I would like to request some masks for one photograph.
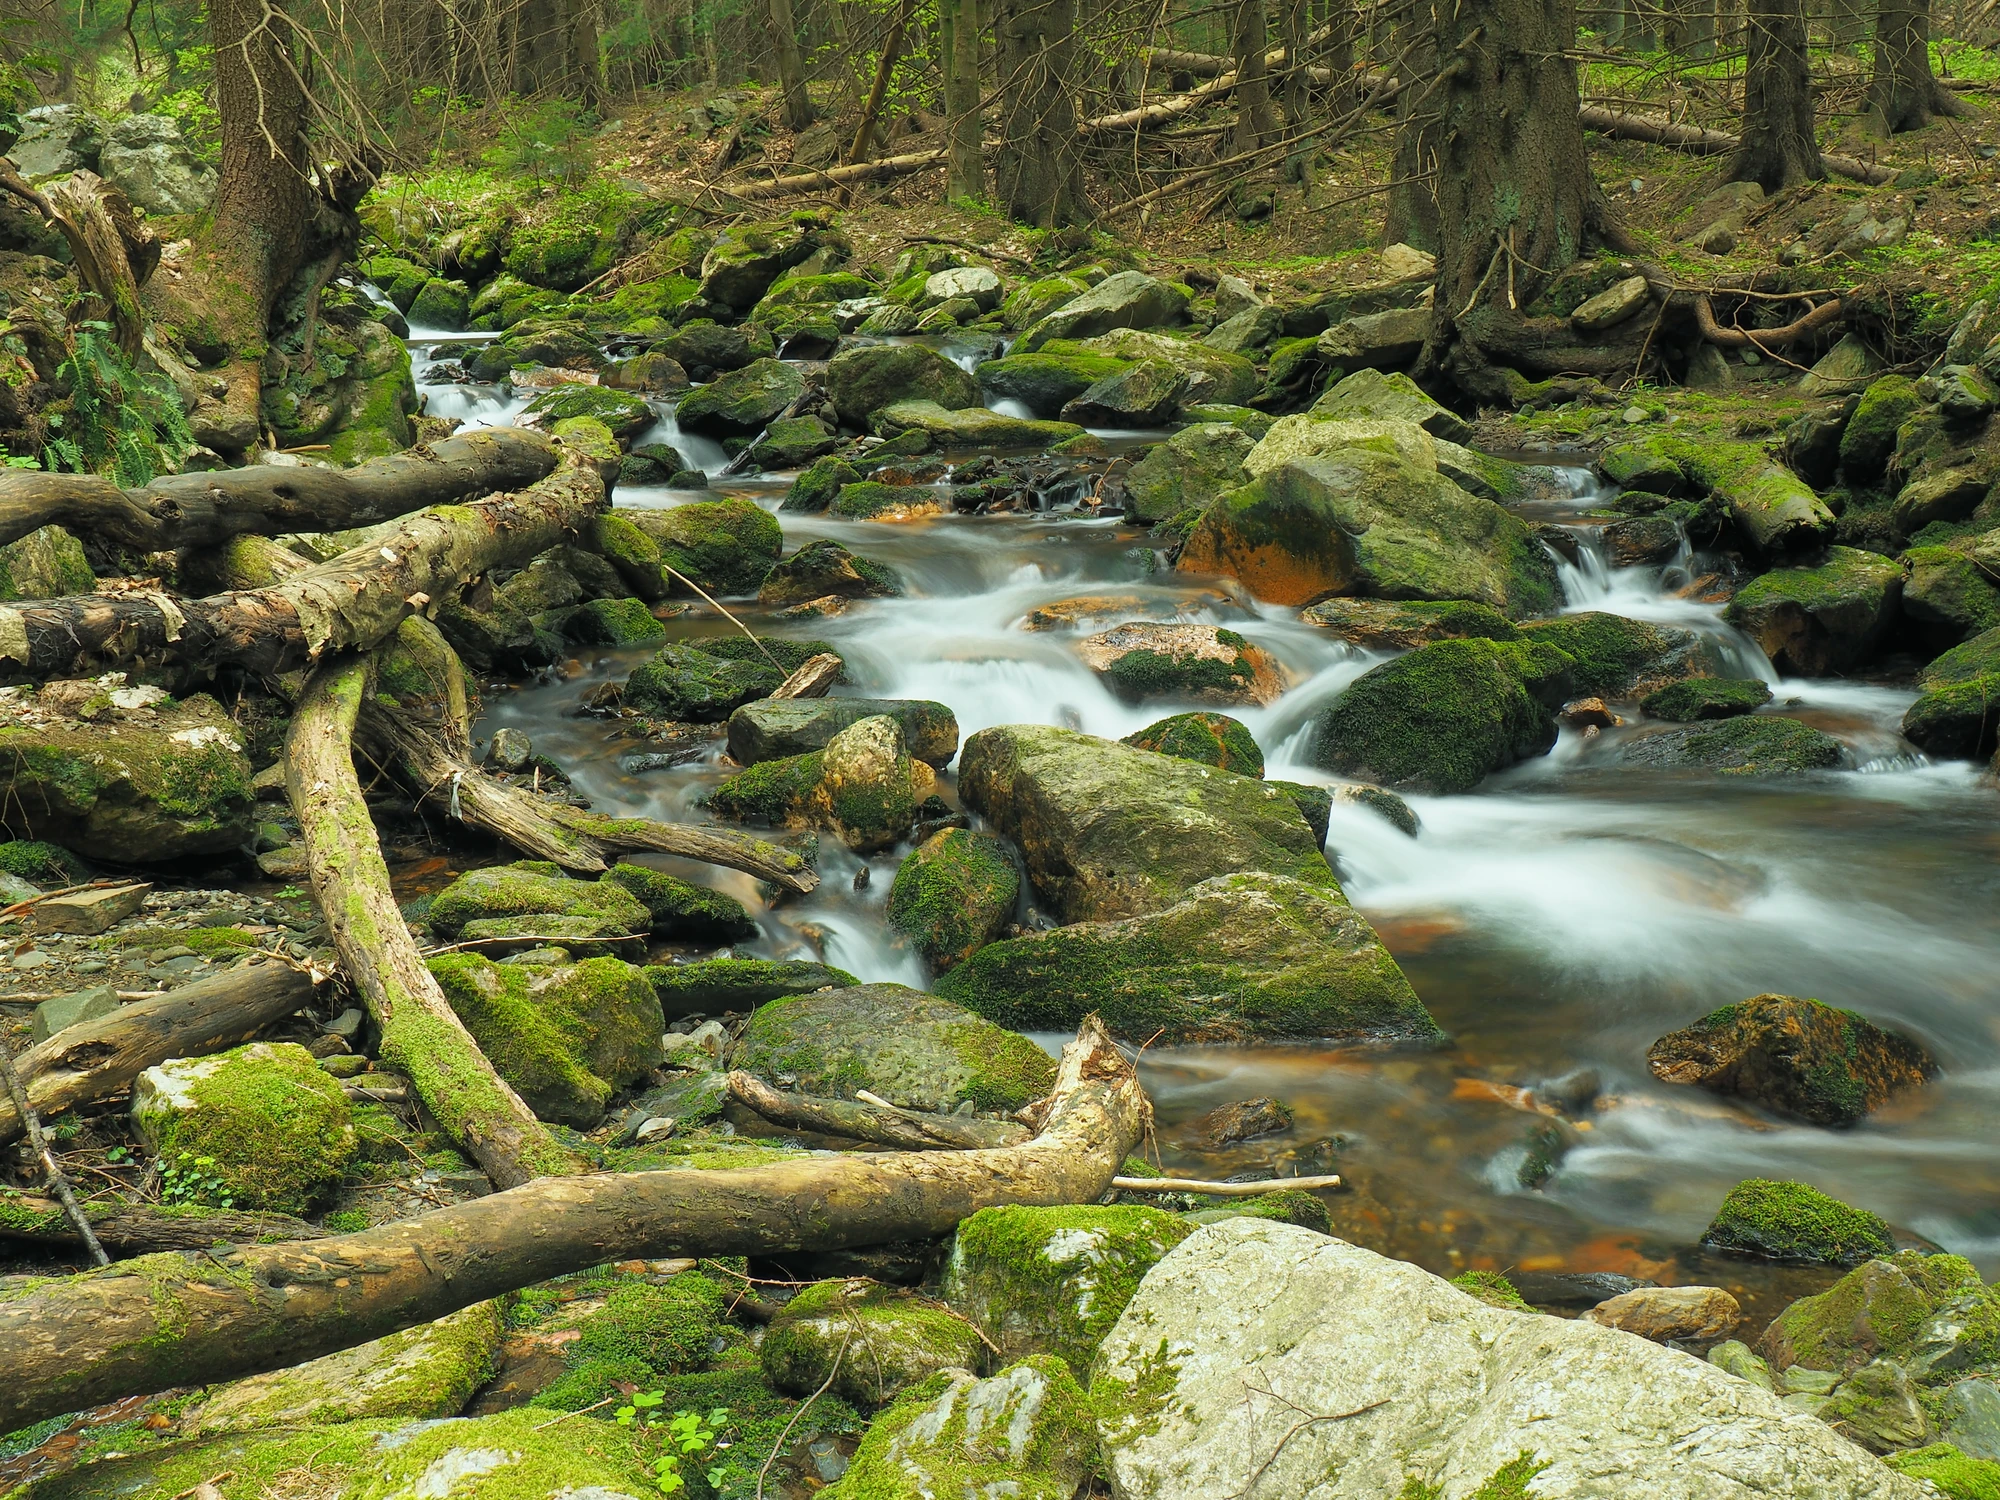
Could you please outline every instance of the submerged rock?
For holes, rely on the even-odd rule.
[[[1902,570],[1893,560],[1851,548],[1833,547],[1817,566],[1783,569],[1764,574],[1742,589],[1726,609],[1726,618],[1752,638],[1780,670],[1808,677],[1840,673],[1856,665],[1879,644],[1897,617],[1903,584]]]
[[[1893,1247],[1888,1225],[1876,1214],[1850,1206],[1806,1184],[1750,1178],[1732,1188],[1702,1238],[1703,1246],[1767,1259],[1829,1265],[1854,1265],[1873,1256],[1889,1254]]]
[[[1267,706],[1285,690],[1282,671],[1274,657],[1236,632],[1211,625],[1130,622],[1076,642],[1077,655],[1121,698],[1132,703],[1164,698],[1223,706],[1246,705]]]
[[[1747,1098],[1774,1110],[1823,1126],[1852,1125],[1900,1092],[1921,1085],[1935,1070],[1935,1064],[1920,1043],[1879,1028],[1861,1016],[1810,1000],[1768,993],[1712,1012],[1693,1026],[1658,1039],[1648,1052],[1648,1067],[1661,1081],[1698,1086]]]
[[[1596,1500],[1638,1473],[1659,1500],[1701,1500],[1752,1493],[1774,1500],[1917,1500],[1920,1491],[1820,1423],[1722,1370],[1595,1325],[1487,1306],[1417,1267],[1284,1224],[1239,1218],[1203,1227],[1151,1271],[1102,1347],[1090,1383],[1115,1492],[1126,1500],[1193,1500],[1248,1492],[1358,1500],[1423,1493],[1533,1495],[1551,1500]],[[1286,1404],[1245,1399],[1256,1389],[1282,1391]],[[1342,1419],[1300,1422],[1299,1411]]]
[[[937,832],[906,857],[896,874],[885,913],[890,927],[907,935],[934,973],[948,970],[1000,936],[1012,922],[1019,905],[1022,884],[1018,865],[1003,842],[989,834],[951,827]]]
[[[780,1309],[768,1326],[758,1354],[766,1378],[775,1389],[803,1397],[827,1389],[860,1407],[880,1406],[944,1369],[965,1369],[977,1363],[982,1347],[977,1333],[965,1320],[910,1294],[864,1280],[826,1280],[804,1288]]]

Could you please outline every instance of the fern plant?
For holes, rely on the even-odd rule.
[[[44,467],[79,472],[107,472],[121,486],[141,487],[162,473],[174,472],[194,446],[194,438],[173,386],[164,376],[140,371],[118,349],[108,324],[90,321],[77,327],[69,355],[57,369],[71,391],[69,412],[49,415],[52,437],[44,444]]]

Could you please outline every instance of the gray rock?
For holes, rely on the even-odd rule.
[[[1163,360],[1143,359],[1097,382],[1064,406],[1060,415],[1064,421],[1114,428],[1157,428],[1172,420],[1188,387],[1188,374]]]
[[[1842,395],[1862,390],[1881,372],[1881,363],[1870,348],[1853,334],[1846,335],[1801,378],[1797,389],[1806,396]]]
[[[1281,336],[1283,329],[1283,316],[1277,309],[1265,304],[1254,304],[1229,317],[1206,336],[1202,342],[1209,347],[1236,354],[1255,355],[1267,349]]]
[[[532,761],[534,750],[531,738],[518,729],[503,727],[495,732],[489,744],[484,758],[485,764],[499,770],[510,773],[518,773],[526,769]]]
[[[2000,1461],[2000,1387],[1991,1378],[1971,1378],[1956,1383],[1947,1391],[1938,1409],[1944,1439],[1972,1457],[1992,1461]]]
[[[21,134],[6,153],[24,177],[33,178],[97,167],[104,134],[103,122],[74,104],[54,104],[27,110],[21,114]]]
[[[1617,283],[1579,305],[1571,314],[1571,325],[1580,333],[1595,333],[1622,323],[1637,313],[1650,297],[1649,285],[1643,276],[1633,276]]]
[[[1488,1485],[1547,1500],[1594,1500],[1628,1492],[1633,1474],[1655,1500],[1919,1500],[1924,1489],[1765,1391],[1701,1361],[1597,1325],[1489,1307],[1423,1270],[1290,1225],[1240,1217],[1200,1228],[1148,1274],[1100,1350],[1090,1386],[1113,1489],[1121,1500],[1193,1500],[1242,1493],[1321,1500],[1373,1500],[1404,1493],[1409,1477],[1457,1497]],[[1257,1398],[1257,1390],[1282,1392],[1284,1401]],[[1300,1422],[1300,1413],[1343,1419]]]
[[[1155,328],[1181,321],[1189,299],[1180,288],[1137,271],[1123,271],[1106,278],[1090,291],[1067,302],[1028,328],[1013,348],[1014,353],[1032,353],[1052,339],[1086,339],[1120,328]]]
[[[43,1002],[36,1007],[31,1030],[32,1043],[38,1044],[67,1028],[116,1014],[120,1007],[115,989],[109,985],[56,997]]]
[[[136,206],[155,215],[184,215],[204,212],[212,202],[217,184],[217,174],[195,154],[182,135],[179,123],[168,116],[148,114],[127,117],[111,127],[100,153],[100,172]]]
[[[911,755],[941,769],[958,751],[958,726],[952,711],[944,704],[921,700],[887,700],[831,697],[819,699],[766,699],[744,705],[733,712],[728,719],[728,751],[731,758],[744,766],[823,749],[838,733],[865,718],[884,714],[896,720],[904,732]]]
[[[926,305],[938,305],[961,297],[971,300],[980,312],[990,311],[1000,305],[1004,292],[1000,277],[989,268],[981,266],[968,266],[938,271],[926,280],[923,300]]]
[[[1409,364],[1421,350],[1433,316],[1429,309],[1399,309],[1350,318],[1321,333],[1316,347],[1321,360],[1344,374],[1364,369],[1392,370]]]
[[[1150,450],[1127,474],[1128,514],[1139,521],[1158,522],[1206,505],[1223,492],[1247,481],[1244,461],[1256,444],[1237,426],[1223,423],[1200,423],[1180,430]]]

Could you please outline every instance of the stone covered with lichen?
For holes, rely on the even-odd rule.
[[[1166,717],[1120,740],[1122,744],[1255,778],[1263,778],[1265,767],[1263,754],[1249,728],[1228,715],[1209,712],[1193,712]]]
[[[936,776],[929,764],[911,754],[900,722],[886,714],[861,718],[833,735],[823,750],[770,760],[749,767],[717,785],[708,796],[707,807],[720,816],[779,827],[825,826],[855,852],[871,853],[892,847],[912,832],[918,809],[935,790]]]
[[[1022,888],[1018,866],[1003,841],[987,833],[955,828],[939,830],[903,860],[892,885],[885,914],[891,927],[903,933],[934,972],[946,971],[1001,935],[1014,919]]]
[[[648,904],[627,887],[627,877],[606,877],[595,882],[572,879],[550,861],[521,861],[508,865],[483,867],[464,874],[435,897],[425,918],[437,934],[454,937],[471,921],[546,915],[603,919],[611,928],[633,934],[648,932],[656,919]]]
[[[800,1397],[825,1388],[860,1407],[878,1406],[941,1370],[974,1367],[982,1349],[977,1332],[965,1320],[926,1299],[867,1280],[829,1280],[804,1288],[785,1305],[767,1328],[759,1353],[765,1378],[777,1389]]]
[[[131,1110],[134,1126],[175,1184],[194,1199],[218,1206],[304,1213],[336,1183],[358,1148],[346,1095],[305,1048],[293,1043],[253,1043],[209,1057],[174,1059],[146,1070],[134,1084]]]
[[[810,1094],[847,1100],[863,1088],[899,1107],[947,1113],[968,1101],[977,1109],[1010,1112],[1047,1093],[1054,1083],[1055,1062],[1034,1043],[945,1000],[898,985],[873,983],[772,1000],[754,1012],[737,1046],[733,1066]]]
[[[1941,1383],[2000,1358],[2000,1293],[1983,1285],[1975,1268],[1962,1257],[1908,1250],[1866,1259],[1824,1292],[1793,1302],[1770,1323],[1757,1348],[1779,1372],[1797,1366],[1844,1375],[1884,1356],[1904,1361]]]
[[[1009,1500],[1071,1500],[1093,1471],[1097,1436],[1089,1400],[1071,1370],[1058,1359],[1037,1356],[1015,1363],[983,1381],[964,1369],[942,1372],[908,1394],[874,1421],[842,1480],[822,1493],[830,1500],[936,1500],[940,1497],[1005,1497]]]
[[[540,1118],[586,1130],[596,1125],[615,1090],[637,1081],[662,1060],[663,1021],[659,1002],[641,969],[616,958],[591,958],[579,963],[550,966],[499,965],[474,952],[454,952],[431,959],[428,964],[454,1010],[494,1068]]]
[[[129,685],[123,673],[103,677],[0,690],[0,794],[14,832],[69,848],[89,858],[137,865],[233,851],[249,840],[256,800],[242,732],[219,703],[204,693],[178,701],[154,687]]]
[[[1773,570],[1745,585],[1728,606],[1726,618],[1753,639],[1780,671],[1802,676],[1822,676],[1847,671],[1878,646],[1897,619],[1904,582],[1902,569],[1896,561],[1853,548],[1833,547],[1814,565]]]
[[[629,518],[658,548],[661,566],[682,577],[667,576],[668,591],[676,597],[697,598],[693,585],[713,595],[754,594],[782,550],[782,532],[775,518],[753,502],[734,497],[658,509],[628,511]]]
[[[0,547],[0,601],[36,600],[92,591],[97,581],[77,537],[59,525],[44,526]]]
[[[984,1208],[959,1224],[946,1267],[942,1294],[949,1305],[982,1329],[998,1348],[1000,1360],[1042,1353],[1060,1357],[1074,1370],[1088,1371],[1101,1341],[1116,1322],[1148,1270],[1196,1229],[1189,1221],[1157,1209],[1136,1206],[1006,1207]]]

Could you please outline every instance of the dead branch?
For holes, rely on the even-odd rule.
[[[211,1209],[190,1205],[164,1206],[111,1200],[86,1203],[82,1210],[95,1237],[104,1246],[127,1255],[169,1251],[203,1251],[220,1244],[315,1240],[326,1237],[328,1232],[286,1214]],[[0,1198],[7,1210],[0,1218],[0,1237],[53,1246],[78,1244],[79,1232],[55,1201],[22,1194]]]
[[[772,1123],[907,1150],[959,1149],[968,1150],[1016,1146],[1030,1138],[1030,1132],[1019,1124],[937,1114],[805,1095],[779,1090],[748,1073],[733,1071],[725,1078],[730,1097]]]
[[[771,181],[730,186],[726,191],[733,197],[749,201],[762,201],[801,194],[844,189],[857,184],[906,175],[943,164],[947,153],[940,148],[867,162],[839,166],[777,178]]]

